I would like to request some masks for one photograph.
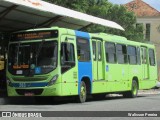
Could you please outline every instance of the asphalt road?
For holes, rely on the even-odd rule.
[[[160,113],[160,91],[158,90],[151,90],[147,91],[140,91],[137,98],[131,99],[133,98],[123,98],[122,96],[118,95],[111,95],[106,97],[105,99],[97,100],[90,99],[86,102],[82,104],[74,102],[74,100],[72,99],[60,100],[52,101],[51,99],[47,99],[47,98],[43,101],[40,104],[35,102],[34,98],[0,98],[0,111],[159,111],[159,115]],[[101,117],[88,118],[84,117],[83,119],[94,120],[94,119],[98,120],[105,119],[107,118]],[[150,120],[151,118],[152,117],[147,117],[141,118],[133,117],[129,119],[137,120],[137,119],[141,120],[146,119]],[[73,116],[72,118],[65,117],[59,118],[58,116],[57,120],[64,119],[66,119],[71,120],[71,119],[75,120]],[[119,118],[111,117],[110,117],[106,119],[112,120],[115,119],[120,120]],[[126,120],[125,119],[127,120],[129,118],[124,117],[120,119]],[[156,119],[158,120],[160,118],[155,117],[151,119]],[[82,119],[82,118],[78,117],[76,119]],[[47,118],[48,120],[51,118]],[[17,120],[17,118],[14,119]],[[40,120],[44,118],[39,119]]]

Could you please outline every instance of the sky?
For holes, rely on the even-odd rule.
[[[114,4],[125,4],[133,0],[107,0],[110,2]]]
[[[160,12],[160,0],[142,0],[147,3],[154,8]]]
[[[150,6],[154,8],[160,12],[160,0],[141,0],[143,1],[150,5]],[[110,2],[114,4],[125,4],[134,0],[107,0]]]

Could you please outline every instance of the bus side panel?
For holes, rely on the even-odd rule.
[[[61,86],[62,90],[62,96],[66,96],[77,95],[78,93],[78,87],[77,78],[78,80],[77,76],[77,72],[75,71],[77,71],[77,67],[75,67],[71,69],[62,75],[62,81],[61,85],[62,87]]]
[[[127,82],[128,78],[128,64],[117,64],[117,68],[116,66],[117,71],[120,71],[116,73],[117,79],[115,81],[115,87],[116,87],[115,91],[123,91],[127,90],[127,84],[128,80]]]
[[[118,73],[116,72],[120,72],[117,70],[117,64],[108,64],[110,63],[106,64],[106,70],[105,74],[106,72],[105,77],[106,81],[107,79],[106,90],[108,92],[114,92],[116,88],[115,84],[115,80],[117,80],[119,76],[114,74]]]
[[[131,90],[132,85],[132,81],[135,80],[137,80],[138,83],[137,83],[139,86],[140,88],[141,86],[142,74],[141,65],[129,65],[129,79],[128,83],[129,81],[128,86],[128,90]]]
[[[150,79],[149,79],[151,82],[149,87],[151,88],[155,86],[155,83],[156,85],[158,80],[157,73],[157,66],[156,65],[154,66],[150,66],[149,69],[150,67],[149,72]]]
[[[149,66],[149,79],[143,79],[141,80],[141,84],[140,89],[148,89],[152,88],[156,85],[157,81],[157,66]]]

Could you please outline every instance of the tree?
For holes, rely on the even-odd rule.
[[[125,30],[125,32],[113,29],[109,29],[105,31],[108,32],[109,32],[120,35],[127,37],[127,39],[129,39],[135,41],[139,41],[143,40],[143,28],[142,26],[138,26],[137,28],[136,23],[136,17],[134,13],[132,12],[127,11],[127,10],[124,6],[120,5],[112,5],[110,9],[108,10],[107,15],[108,19],[109,19],[116,22],[122,26]]]
[[[136,41],[143,41],[143,27],[141,26],[136,26],[136,17],[134,13],[132,12],[127,11],[127,10],[124,6],[120,5],[114,5],[110,3],[106,0],[44,0],[48,2],[49,2],[65,7],[75,10],[85,13],[95,16],[105,19],[113,21],[121,25],[125,30],[126,31],[121,31],[116,29],[108,28],[100,25],[96,25],[94,24],[87,28],[83,29],[83,31],[94,32],[101,32],[114,34],[119,35],[126,37],[131,40]]]

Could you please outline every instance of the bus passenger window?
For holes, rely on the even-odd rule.
[[[85,62],[90,60],[90,48],[89,41],[86,39],[81,38],[77,38],[77,55],[79,59],[77,60],[79,61],[83,62],[81,61]]]
[[[61,46],[61,72],[63,73],[75,66],[75,56],[74,49],[74,45],[70,43],[62,43]]]
[[[142,64],[147,64],[147,53],[146,55],[147,51],[147,48],[141,48],[142,54]]]
[[[126,45],[117,44],[116,47],[117,52],[116,50],[117,56],[117,60],[119,64],[124,64],[128,62],[127,52]]]
[[[96,59],[96,42],[94,40],[92,43],[92,47],[93,57],[94,62]]]
[[[149,49],[149,58],[150,64],[151,66],[155,66],[155,57],[154,50],[153,49]]]
[[[106,42],[105,45],[106,61],[109,63],[116,63],[116,51],[115,44],[113,43]]]
[[[101,61],[102,59],[102,53],[101,50],[102,52],[101,48],[102,50],[101,46],[101,42],[98,42],[98,61]]]
[[[132,46],[128,46],[127,49],[128,57],[130,65],[131,64],[137,64],[137,56],[136,47]]]
[[[141,48],[137,47],[137,63],[140,64],[141,64],[140,53],[140,49]]]

